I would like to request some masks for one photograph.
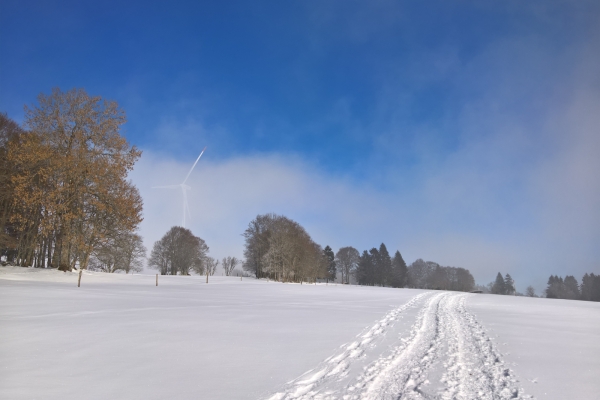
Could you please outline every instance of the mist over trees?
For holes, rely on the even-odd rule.
[[[158,241],[154,245],[148,263],[148,267],[156,270],[162,275],[190,275],[191,270],[199,274],[204,274],[207,263],[207,255],[209,248],[201,238],[194,236],[190,230],[179,226],[174,226]]]
[[[258,215],[250,224],[244,233],[245,243],[243,269],[259,278],[269,278],[274,280],[294,282],[313,281],[320,279],[326,279],[328,275],[329,260],[325,256],[322,248],[312,240],[310,236],[300,224],[283,216],[272,214]]]
[[[380,249],[374,248],[368,251],[365,250],[360,257],[355,273],[359,285],[378,286],[391,286],[392,268],[392,261],[386,246],[382,243],[379,248]]]
[[[580,285],[575,277],[567,275],[564,279],[562,277],[551,275],[549,278],[545,292],[547,298],[565,299],[595,301],[600,301],[600,275],[590,274],[586,273],[583,277]]]
[[[106,243],[99,247],[93,250],[88,267],[91,270],[113,273],[119,271],[127,273],[140,272],[143,270],[143,263],[146,257],[147,250],[143,243],[141,236],[131,233],[126,232],[116,237],[112,238]]]
[[[548,280],[546,288],[542,294],[541,297],[560,299],[582,300],[593,301],[600,301],[600,275],[590,274],[586,273],[583,277],[580,285],[574,276],[567,275],[563,278],[559,276],[551,275]],[[515,283],[512,277],[508,273],[503,277],[501,273],[498,273],[495,280],[487,285],[487,287],[477,286],[485,292],[494,294],[523,296],[523,294],[517,292],[515,288]],[[534,286],[527,287],[524,295],[528,297],[540,297],[536,294]]]
[[[421,258],[408,267],[400,252],[396,251],[392,259],[385,244],[381,243],[379,247],[363,251],[362,255],[354,248],[350,246],[340,248],[336,254],[328,245],[323,249],[313,241],[305,230],[296,222],[277,214],[263,214],[253,219],[244,233],[245,243],[243,269],[257,277],[291,282],[314,281],[318,279],[335,280],[339,271],[342,284],[349,284],[353,277],[359,285],[393,287],[400,288],[404,287],[460,291],[472,291],[475,284],[473,276],[465,268],[445,267],[433,262],[424,262]]]
[[[425,261],[418,259],[408,267],[408,287],[426,289],[461,291],[472,291],[475,286],[475,281],[469,270],[463,268],[442,266],[432,261]]]
[[[23,266],[48,267],[70,270],[78,265],[85,270],[93,257],[97,263],[113,270],[115,262],[109,260],[108,250],[129,234],[134,234],[142,218],[142,199],[137,189],[126,178],[142,152],[129,145],[120,134],[120,127],[126,120],[124,111],[114,102],[88,95],[82,88],[63,92],[55,88],[50,95],[39,94],[37,106],[25,107],[24,130],[2,113],[0,118],[0,239],[2,253],[10,263]]]
[[[514,281],[508,272],[505,277],[502,277],[501,273],[498,273],[495,280],[491,286],[489,291],[493,294],[508,295],[515,295],[516,293],[515,285]]]
[[[359,285],[380,286],[400,288],[407,287],[412,288],[459,291],[472,291],[475,285],[474,278],[467,269],[454,267],[446,267],[430,261],[426,262],[419,258],[408,267],[400,252],[396,251],[392,259],[384,243],[377,248],[372,248],[368,251],[364,250],[361,255],[353,248],[343,248],[338,251],[338,263],[347,276],[353,273]]]

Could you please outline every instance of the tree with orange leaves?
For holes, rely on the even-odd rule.
[[[110,243],[112,239],[127,232],[134,232],[141,221],[142,200],[137,189],[127,180],[127,176],[142,153],[120,136],[120,126],[126,122],[125,112],[113,101],[104,100],[98,96],[90,96],[82,89],[75,89],[64,92],[54,88],[50,95],[39,94],[37,106],[25,107],[25,126],[27,134],[8,149],[6,162],[11,168],[12,210],[9,219],[19,231],[17,261],[22,265],[51,266],[70,271],[75,265],[86,268],[94,248]]]

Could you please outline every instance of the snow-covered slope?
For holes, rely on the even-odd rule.
[[[600,362],[600,304],[570,301],[334,285],[298,285],[225,277],[211,277],[208,285],[202,277],[160,277],[156,288],[153,275],[125,275],[84,272],[81,288],[77,288],[77,273],[2,267],[0,274],[0,399],[171,399],[364,398],[495,398],[512,397],[550,399],[593,399],[600,390]]]

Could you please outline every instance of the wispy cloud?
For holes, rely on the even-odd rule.
[[[194,160],[173,157],[182,147],[210,148],[190,179],[191,228],[208,242],[213,256],[241,255],[243,247],[242,231],[256,214],[270,212],[282,213],[302,223],[317,242],[336,248],[350,244],[362,250],[385,242],[391,250],[399,249],[408,261],[421,258],[470,269],[481,284],[493,279],[497,272],[511,272],[520,290],[533,283],[541,291],[549,274],[575,274],[578,278],[585,272],[600,272],[600,180],[596,174],[600,169],[600,82],[598,77],[600,36],[598,7],[591,2],[560,12],[565,3],[507,3],[503,6],[472,5],[454,10],[449,24],[445,14],[397,7],[383,2],[370,8],[354,2],[339,18],[340,3],[324,3],[307,13],[309,50],[303,49],[290,73],[299,72],[298,79],[281,91],[301,99],[279,110],[276,103],[239,97],[235,104],[246,118],[232,120],[218,109],[231,99],[226,99],[206,114],[201,104],[183,101],[163,114],[154,132],[164,152],[146,151],[132,176],[146,200],[146,219],[141,227],[149,246],[181,218],[180,192],[159,193],[148,188],[158,184],[179,183]],[[332,58],[340,47],[346,59],[360,66],[334,85],[313,107],[322,87],[352,66]],[[347,91],[342,83],[358,77],[361,84]],[[467,27],[456,28],[461,15],[468,20]],[[322,61],[329,69],[328,74],[316,67]],[[389,53],[397,44],[407,47]],[[353,58],[353,49],[362,56]],[[241,153],[248,144],[249,154]]]

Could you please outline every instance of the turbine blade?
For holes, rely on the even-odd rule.
[[[157,188],[161,189],[166,188],[177,188],[181,186],[179,185],[170,185],[166,186],[155,186],[151,188]]]
[[[203,154],[207,147],[205,147],[202,151],[197,159],[188,173],[182,184],[185,184],[191,173],[196,165]]]

